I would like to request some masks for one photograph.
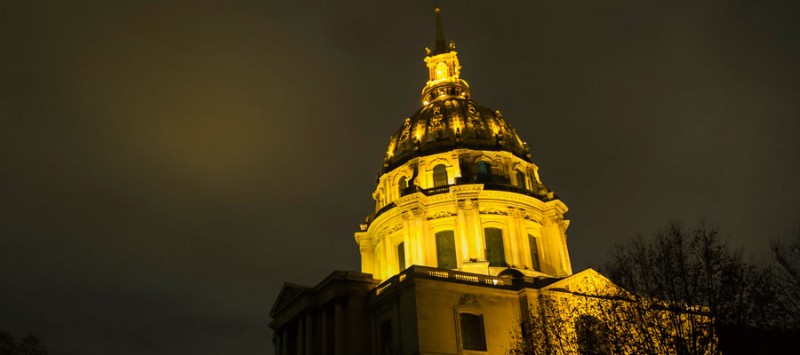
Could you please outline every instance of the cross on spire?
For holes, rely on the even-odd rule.
[[[449,48],[448,47],[444,35],[441,18],[441,11],[439,7],[435,7],[436,34],[435,53],[443,53],[447,52]]]

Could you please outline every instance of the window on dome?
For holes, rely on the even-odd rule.
[[[533,237],[535,236],[529,234],[528,236],[530,248],[532,266],[534,270],[538,271],[542,270],[540,268],[539,256],[537,242],[536,237]]]
[[[484,161],[479,161],[476,165],[476,177],[478,182],[489,182],[491,179],[491,168],[490,164]]]
[[[522,171],[518,170],[516,170],[516,182],[518,187],[523,189],[527,189],[527,187],[525,175]]]
[[[504,251],[502,230],[497,228],[485,228],[484,230],[486,250],[486,257],[489,262],[489,266],[500,266],[498,267],[506,266]]]
[[[434,187],[443,186],[448,185],[448,178],[446,166],[442,164],[434,166],[433,173]]]
[[[400,178],[398,182],[398,196],[403,196],[404,193],[408,186],[407,183],[406,177],[404,176]]]
[[[487,350],[483,315],[480,315],[468,313],[460,313],[459,318],[462,348],[466,350],[486,351]]]
[[[453,269],[457,268],[454,235],[453,230],[448,230],[435,233],[438,268],[447,269]]]
[[[404,242],[402,242],[398,244],[397,248],[397,252],[399,271],[403,271],[406,267],[405,256]]]

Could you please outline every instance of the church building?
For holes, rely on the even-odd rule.
[[[561,300],[566,304],[616,286],[591,268],[573,274],[567,244],[567,206],[542,180],[528,146],[503,117],[502,113],[473,101],[468,82],[461,78],[462,70],[454,43],[445,41],[439,9],[436,9],[436,37],[434,49],[428,49],[424,61],[428,79],[421,91],[420,108],[406,118],[398,120],[399,128],[390,138],[377,184],[372,195],[376,206],[354,234],[361,258],[361,272],[336,271],[314,287],[286,283],[270,311],[276,355],[318,354],[323,355],[510,354],[528,339],[542,309],[556,304],[542,299]],[[608,353],[607,345],[597,343],[593,351],[582,351],[581,329],[598,328],[592,313],[602,309],[588,307],[584,313],[568,312],[570,337],[574,353]]]

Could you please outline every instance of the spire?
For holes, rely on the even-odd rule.
[[[434,51],[426,48],[427,55],[424,60],[428,69],[429,79],[422,91],[422,100],[423,105],[427,105],[432,102],[437,100],[451,98],[469,99],[469,85],[463,80],[459,78],[461,66],[460,66],[455,49],[455,45],[452,41],[448,44],[445,39],[441,18],[441,11],[438,5],[435,9],[436,33],[436,43]]]
[[[439,7],[435,7],[436,34],[435,53],[444,53],[448,51],[448,47],[446,43],[442,26],[441,15],[441,11]]]

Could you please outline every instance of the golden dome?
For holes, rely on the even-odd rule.
[[[384,162],[383,172],[391,170],[412,158],[461,148],[494,151],[506,151],[530,162],[530,154],[527,146],[506,122],[499,111],[493,111],[469,99],[449,98],[442,100],[438,100],[423,107],[409,117],[391,138]]]

